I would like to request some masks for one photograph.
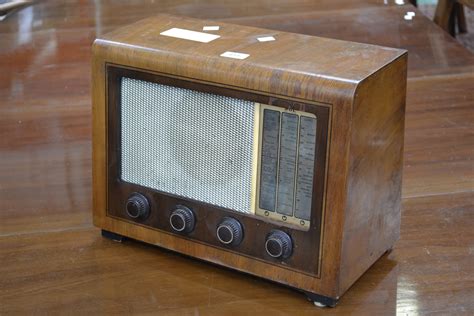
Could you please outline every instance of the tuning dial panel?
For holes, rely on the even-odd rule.
[[[292,249],[293,247],[291,237],[286,233],[280,230],[274,230],[266,237],[265,247],[267,254],[274,258],[280,258],[285,259],[290,257],[292,253]]]
[[[150,210],[150,205],[147,198],[143,195],[135,192],[130,195],[126,203],[126,212],[129,217],[133,219],[139,219],[143,220],[147,218],[149,214]]]
[[[189,233],[193,231],[195,226],[195,216],[191,209],[185,206],[179,205],[172,211],[170,215],[169,220],[171,227],[175,232],[184,233]]]
[[[239,245],[242,241],[243,237],[243,230],[242,226],[239,221],[231,217],[227,217],[222,220],[218,225],[216,230],[216,234],[219,241],[223,244],[230,246],[235,246]]]

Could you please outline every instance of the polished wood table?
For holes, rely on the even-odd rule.
[[[42,1],[21,10],[0,23],[0,314],[122,314],[137,313],[189,315],[206,314],[346,314],[350,313],[367,315],[474,314],[474,56],[410,5],[396,5],[393,0],[291,1],[155,1],[92,1]],[[342,298],[335,309],[320,309],[307,302],[301,294],[281,286],[134,241],[119,244],[102,238],[99,230],[91,225],[91,136],[90,47],[95,36],[153,14],[163,12],[354,41],[404,48],[409,50],[409,70],[405,143],[401,239],[390,254],[384,255]],[[416,14],[412,20],[405,20],[404,16],[410,10]]]

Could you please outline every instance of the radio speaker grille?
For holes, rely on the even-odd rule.
[[[121,83],[121,178],[125,181],[183,197],[246,213],[253,212],[252,199],[252,174],[255,109],[256,105],[248,101],[123,77]]]

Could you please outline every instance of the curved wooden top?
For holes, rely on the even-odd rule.
[[[118,29],[95,41],[95,51],[108,62],[121,64],[198,79],[247,88],[258,91],[262,91],[327,102],[328,91],[340,95],[343,88],[352,92],[357,84],[382,67],[404,54],[405,50],[284,32],[213,21],[204,21],[190,18],[165,15],[158,15]],[[177,28],[211,34],[219,35],[221,37],[206,43],[161,35],[159,34],[173,28]],[[235,52],[249,55],[244,60],[221,57],[224,52]],[[203,31],[203,26],[220,26],[218,31]],[[275,41],[260,42],[257,38],[273,36]],[[297,95],[303,93],[307,95]]]

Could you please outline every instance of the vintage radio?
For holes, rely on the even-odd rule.
[[[94,223],[103,230],[103,235],[116,239],[126,236],[281,283],[300,290],[317,303],[334,306],[339,298],[399,238],[407,53],[402,50],[221,23],[161,15],[122,28],[96,40],[93,46],[93,187]]]

